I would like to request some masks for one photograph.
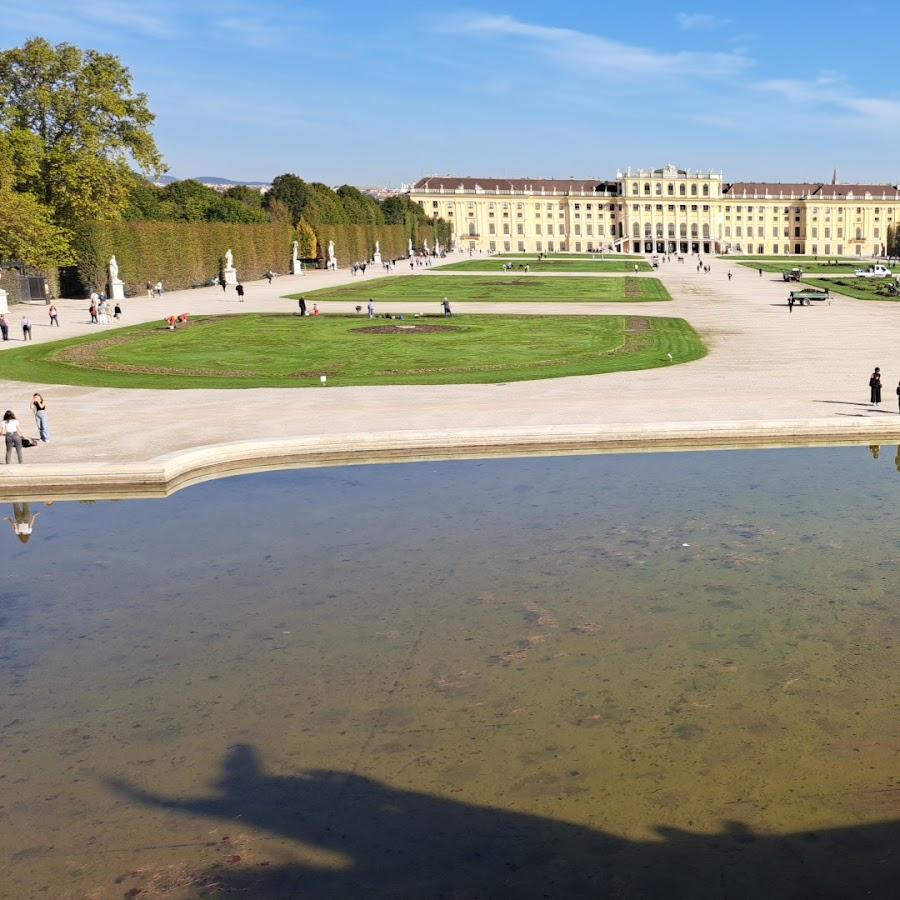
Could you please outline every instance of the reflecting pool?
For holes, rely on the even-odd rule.
[[[0,556],[0,897],[18,898],[197,897],[237,891],[249,897],[807,897],[894,896],[900,869],[900,733],[897,638],[900,633],[900,450],[894,446],[443,462],[266,473],[202,484],[162,501],[5,505]]]

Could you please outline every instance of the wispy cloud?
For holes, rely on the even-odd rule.
[[[732,75],[749,67],[754,62],[740,52],[722,52],[662,51],[618,41],[601,35],[565,28],[531,24],[506,15],[469,13],[457,15],[444,20],[441,25],[442,30],[491,38],[503,38],[519,40],[557,63],[586,75],[598,75],[628,79],[689,74],[693,77]]]
[[[823,72],[812,80],[789,79],[777,79],[765,81],[755,85],[761,90],[779,95],[792,104],[807,107],[823,116],[834,116],[851,117],[858,126],[880,129],[900,127],[900,98],[866,96],[856,92],[843,76],[832,72]]]
[[[707,13],[691,13],[680,12],[675,16],[680,29],[684,31],[699,30],[713,30],[725,26],[729,20]]]

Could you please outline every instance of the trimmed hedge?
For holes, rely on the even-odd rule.
[[[293,230],[289,223],[245,224],[206,222],[105,222],[88,224],[77,229],[73,243],[78,263],[64,273],[65,293],[85,293],[93,286],[105,290],[109,257],[116,255],[120,275],[128,295],[144,293],[146,281],[154,283],[159,280],[170,290],[206,284],[220,272],[225,251],[231,247],[239,277],[245,280],[260,279],[270,269],[282,274],[289,271]]]
[[[442,249],[449,249],[449,226],[445,223],[422,222],[414,225],[412,231],[405,225],[334,225],[314,224],[310,226],[315,233],[318,245],[317,257],[323,265],[327,258],[328,240],[335,240],[335,253],[339,266],[348,266],[356,262],[372,260],[376,239],[380,242],[381,257],[385,260],[407,257],[408,253],[408,241],[412,237],[414,250],[421,251],[427,239],[430,250],[434,250],[436,237],[440,236]]]

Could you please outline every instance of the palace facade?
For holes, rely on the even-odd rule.
[[[408,193],[428,214],[452,221],[455,240],[460,248],[488,252],[564,252],[617,251],[639,253],[732,253],[778,255],[802,254],[867,257],[884,255],[890,226],[900,223],[900,188],[887,184],[802,183],[725,182],[721,172],[680,169],[670,165],[660,169],[620,171],[612,181],[582,180],[513,179],[431,176],[419,180]]]

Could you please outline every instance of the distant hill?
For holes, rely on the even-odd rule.
[[[187,179],[183,179],[166,175],[161,177],[155,182],[160,185],[166,185],[183,180],[193,180],[212,187],[220,187],[232,185],[243,185],[257,188],[264,187],[268,187],[270,183],[265,181],[259,181],[232,179],[224,178],[216,176],[198,176]]]

